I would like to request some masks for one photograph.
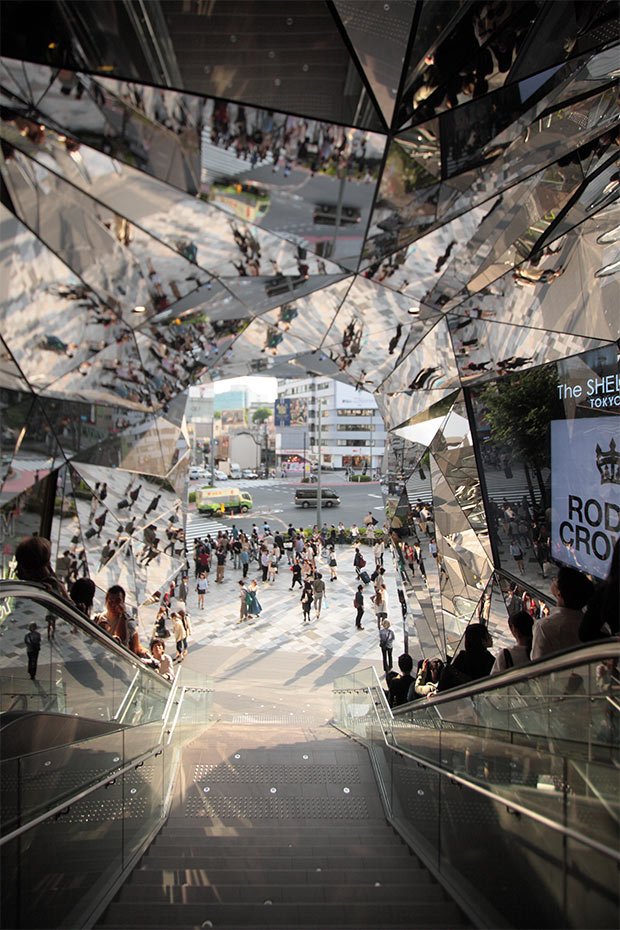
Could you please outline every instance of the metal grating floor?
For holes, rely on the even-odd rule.
[[[359,820],[368,819],[368,810],[365,798],[351,797],[345,799],[288,797],[290,798],[213,797],[208,799],[195,796],[186,800],[184,813],[187,818],[203,817],[229,819],[259,820],[263,819],[278,820],[336,819]]]
[[[360,775],[358,767],[354,765],[318,765],[310,763],[306,765],[266,764],[232,766],[228,764],[197,764],[194,768],[194,782],[200,782],[208,779],[210,784],[217,783],[258,783],[281,784],[347,784],[360,782]]]

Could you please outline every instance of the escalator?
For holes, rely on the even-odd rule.
[[[335,725],[363,742],[370,754],[388,819],[461,905],[477,926],[600,928],[618,926],[620,915],[618,897],[620,857],[620,681],[618,671],[619,640],[611,640],[565,653],[390,711],[381,683],[372,669],[337,680]]]
[[[374,668],[337,679],[333,720],[312,725],[292,713],[266,719],[243,713],[210,729],[212,692],[207,681],[182,667],[170,685],[112,641],[70,605],[32,584],[1,582],[0,613],[3,619],[0,689],[2,752],[2,926],[9,928],[283,926],[336,928],[489,927],[617,927],[618,919],[620,787],[618,639],[590,645],[391,711]],[[49,612],[57,618],[54,638],[43,642],[36,682],[28,680],[23,636],[31,621],[44,631]]]
[[[182,669],[171,684],[106,635],[73,606],[33,583],[0,582],[2,652],[0,656],[1,822],[2,927],[81,927],[93,922],[114,889],[129,872],[166,818],[182,745],[207,726],[212,691],[204,678]],[[43,633],[36,678],[27,675],[24,636],[31,622]]]

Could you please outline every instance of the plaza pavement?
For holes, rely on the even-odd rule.
[[[374,590],[372,583],[365,588],[365,611],[362,631],[355,630],[353,600],[357,582],[353,566],[353,546],[337,546],[338,580],[330,583],[327,564],[319,559],[318,568],[326,582],[326,594],[320,619],[303,624],[299,587],[290,592],[291,573],[284,557],[274,584],[262,583],[255,563],[251,564],[247,580],[258,579],[258,599],[264,609],[259,618],[238,623],[239,615],[238,581],[242,571],[232,569],[232,562],[227,562],[224,581],[217,585],[211,572],[204,610],[199,610],[192,570],[187,603],[192,625],[189,653],[183,664],[210,677],[214,682],[216,712],[225,719],[235,720],[247,711],[263,723],[268,718],[282,719],[300,714],[325,720],[332,714],[332,682],[339,676],[374,665],[381,678],[383,672],[377,625],[370,597]],[[384,558],[389,618],[395,633],[394,662],[403,650],[402,614],[396,588],[392,555],[386,551]],[[370,572],[375,562],[369,547],[365,552]],[[410,650],[417,660],[416,644],[410,642]],[[175,644],[168,640],[168,654],[173,652]]]

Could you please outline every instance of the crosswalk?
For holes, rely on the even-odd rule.
[[[225,530],[229,531],[232,526],[228,523],[204,517],[198,514],[189,514],[187,520],[186,531],[185,535],[187,548],[190,548],[190,544],[197,538],[204,538],[209,534],[216,536],[218,532]]]
[[[203,177],[208,177],[211,181],[223,178],[233,178],[238,179],[253,172],[256,167],[272,163],[273,159],[271,154],[266,158],[258,160],[254,166],[249,160],[237,156],[236,151],[232,148],[226,149],[211,142],[206,129],[202,136],[201,163]]]

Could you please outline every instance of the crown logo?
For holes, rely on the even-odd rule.
[[[616,450],[616,441],[612,438],[610,443],[609,450],[603,451],[598,443],[596,446],[596,460],[597,468],[601,476],[600,480],[602,485],[607,483],[620,484],[620,455]]]

